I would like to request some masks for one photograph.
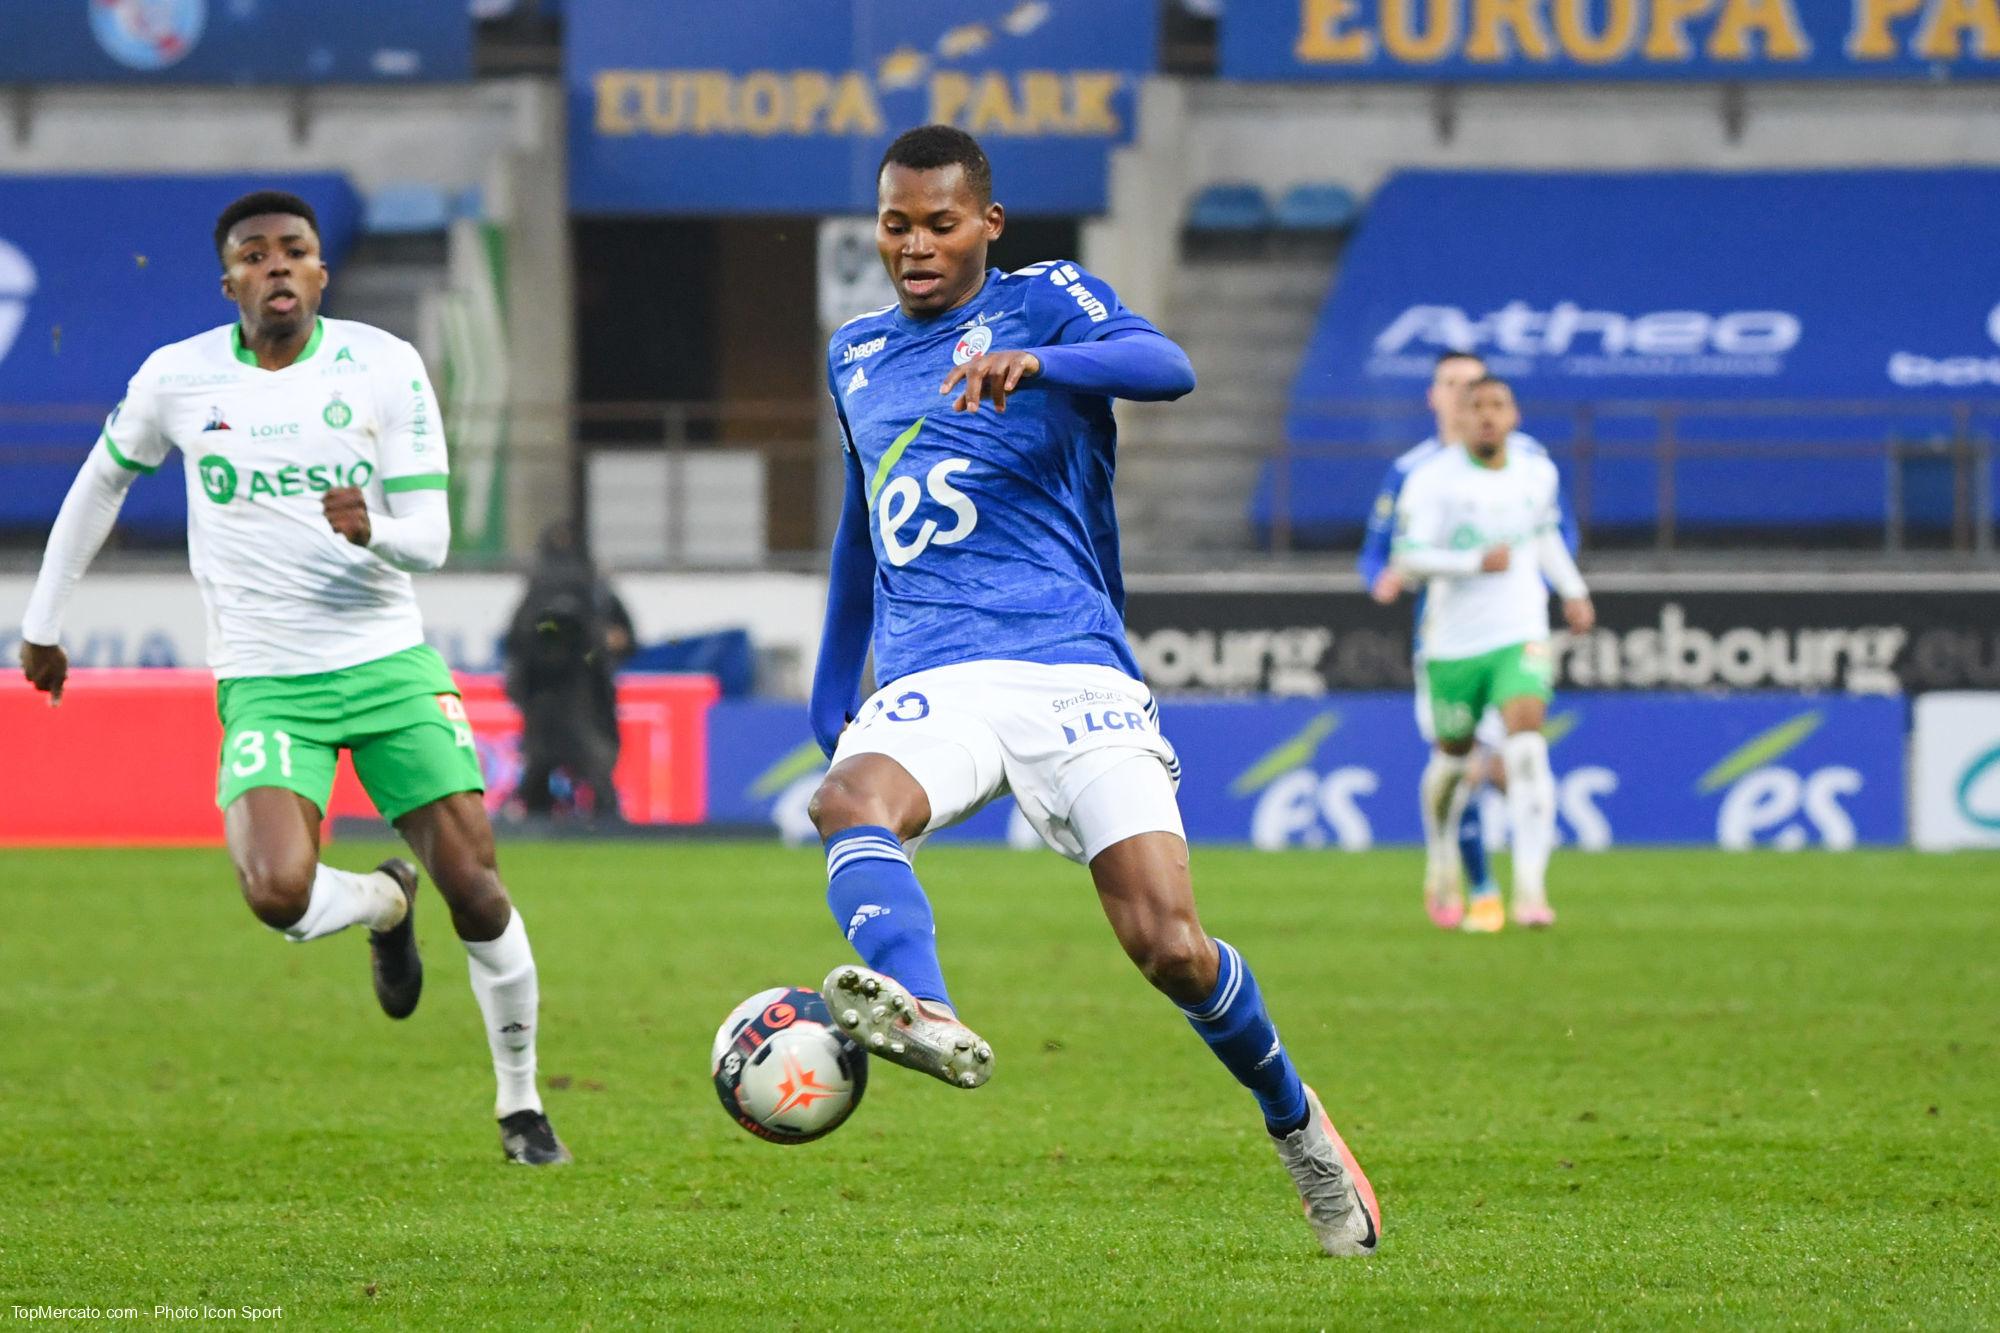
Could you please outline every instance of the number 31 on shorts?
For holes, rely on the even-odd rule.
[[[230,772],[237,777],[249,777],[263,772],[270,760],[270,749],[275,748],[281,775],[288,778],[293,776],[291,751],[292,737],[283,731],[246,730],[236,733],[231,746],[233,756],[230,763]]]

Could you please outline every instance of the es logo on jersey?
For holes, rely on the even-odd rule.
[[[991,328],[981,325],[966,332],[958,341],[953,350],[952,358],[955,365],[963,365],[979,356],[986,354],[992,346],[993,336]]]

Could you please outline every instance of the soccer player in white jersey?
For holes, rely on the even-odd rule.
[[[391,1019],[409,1016],[421,996],[422,966],[413,925],[418,873],[398,857],[362,874],[319,862],[319,835],[340,749],[347,749],[370,799],[401,833],[440,889],[464,946],[495,1069],[500,1135],[507,1160],[537,1166],[570,1160],[545,1116],[536,1085],[537,971],[524,926],[500,879],[472,733],[449,669],[425,642],[409,571],[439,568],[449,545],[446,448],[436,401],[417,350],[375,327],[318,316],[327,276],[313,208],[295,195],[263,190],[231,203],[214,228],[224,296],[238,308],[238,320],[157,350],[140,366],[69,491],[51,534],[22,628],[21,666],[31,683],[60,703],[69,664],[60,643],[64,603],[112,528],[130,483],[179,448],[186,458],[190,564],[204,597],[223,734],[217,797],[242,895],[257,918],[295,942],[367,925],[376,998]]]
[[[1427,856],[1424,884],[1425,908],[1438,927],[1490,934],[1504,927],[1504,910],[1489,871],[1477,793],[1488,780],[1504,791],[1504,777],[1495,758],[1506,735],[1497,710],[1489,708],[1481,715],[1475,732],[1476,748],[1467,756],[1466,791],[1456,830],[1439,830],[1446,838],[1431,837],[1426,805],[1427,848],[1455,840],[1458,858]],[[1391,605],[1404,593],[1405,578],[1392,559],[1397,501],[1411,472],[1443,451],[1461,447],[1466,434],[1466,389],[1488,372],[1485,362],[1473,352],[1447,351],[1438,357],[1425,398],[1436,422],[1434,435],[1399,455],[1386,472],[1373,505],[1358,560],[1358,569],[1371,597],[1380,604]],[[1416,723],[1422,743],[1429,749],[1435,742],[1421,628],[1424,592],[1416,590],[1417,631],[1413,636],[1413,671]],[[1510,451],[1546,454],[1539,442],[1517,430],[1507,442]]]
[[[1553,662],[1549,644],[1548,585],[1557,589],[1570,630],[1582,634],[1595,622],[1588,590],[1562,538],[1557,473],[1550,460],[1508,447],[1520,416],[1509,384],[1489,373],[1467,389],[1467,447],[1447,450],[1412,470],[1397,504],[1396,567],[1429,583],[1421,631],[1437,744],[1421,783],[1432,862],[1454,856],[1451,837],[1465,798],[1467,760],[1479,719],[1489,705],[1498,708],[1506,733],[1501,747],[1513,857],[1513,919],[1522,926],[1541,927],[1555,922],[1547,897],[1546,870],[1555,836],[1555,787],[1542,728],[1552,688]]]

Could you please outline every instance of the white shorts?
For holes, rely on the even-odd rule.
[[[1416,722],[1420,736],[1427,746],[1435,743],[1434,719],[1423,658],[1416,658],[1413,672]],[[1478,744],[1497,751],[1506,739],[1506,728],[1498,709],[1489,706],[1482,715],[1475,729],[1474,738]]]
[[[930,832],[961,822],[1001,795],[1011,792],[1024,816],[1049,847],[1084,865],[1112,844],[1144,832],[1163,831],[1185,837],[1174,793],[1179,781],[1179,760],[1159,730],[1157,707],[1147,686],[1115,669],[1097,665],[1052,665],[1020,661],[980,661],[911,673],[876,692],[841,736],[832,762],[871,752],[892,758],[915,778],[929,799],[931,818],[922,835],[906,844],[912,852]],[[1098,780],[1136,757],[1153,761],[1164,781],[1124,773],[1106,791],[1093,791],[1084,811],[1077,811],[1078,798]]]

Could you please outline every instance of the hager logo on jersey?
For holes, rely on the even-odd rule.
[[[888,335],[884,334],[860,343],[849,343],[844,346],[842,356],[842,364],[848,364],[868,358],[885,349]]]

